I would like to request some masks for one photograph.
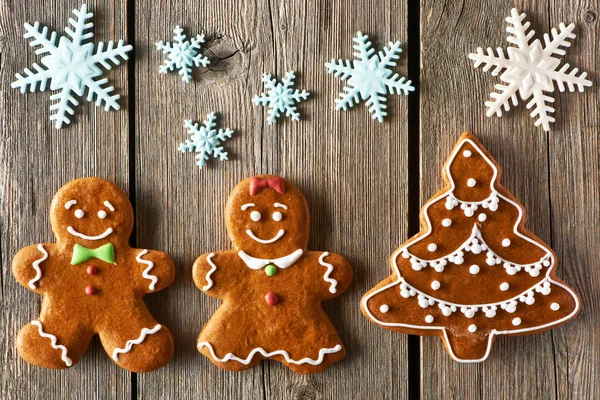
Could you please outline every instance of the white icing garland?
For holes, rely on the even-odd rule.
[[[207,282],[207,285],[203,286],[202,290],[204,291],[208,290],[213,286],[213,282],[211,278],[210,277],[214,271],[216,271],[217,267],[211,260],[215,255],[214,253],[210,253],[207,257],[207,261],[210,265],[211,267],[210,271],[208,271],[205,278]]]
[[[424,260],[410,253],[406,246],[401,253],[403,258],[410,260],[412,268],[417,271],[429,266],[433,268],[438,272],[442,272],[448,263],[452,263],[456,265],[460,265],[464,263],[464,252],[470,252],[474,254],[479,254],[484,251],[487,251],[486,256],[486,263],[491,266],[501,264],[509,275],[514,275],[523,269],[533,277],[539,276],[542,267],[550,267],[551,253],[546,250],[546,254],[539,261],[528,264],[517,264],[507,260],[499,256],[493,251],[489,247],[485,242],[477,225],[474,225],[471,236],[455,251],[450,254],[434,260]]]
[[[324,261],[325,257],[329,256],[329,252],[324,252],[319,258],[319,263],[324,266],[327,267],[327,271],[325,273],[323,278],[326,282],[330,283],[330,286],[329,291],[332,293],[336,293],[337,289],[336,288],[338,282],[334,279],[329,277],[334,268],[335,267],[331,264]]]
[[[445,206],[447,210],[451,210],[460,204],[460,207],[464,212],[467,217],[472,217],[480,205],[483,209],[488,209],[493,212],[497,211],[499,202],[499,193],[493,189],[489,197],[481,201],[475,202],[469,202],[457,199],[451,191],[446,198]]]
[[[157,282],[158,282],[158,278],[154,275],[149,274],[148,272],[153,268],[154,264],[152,261],[146,260],[141,259],[141,257],[148,253],[148,249],[144,249],[137,255],[136,259],[139,263],[146,264],[147,268],[142,272],[142,277],[146,279],[151,280],[151,282],[149,285],[149,289],[153,291]]]
[[[319,365],[323,362],[325,354],[330,354],[338,352],[343,349],[341,345],[337,345],[332,348],[323,348],[319,350],[319,356],[316,360],[307,357],[299,360],[293,360],[285,350],[279,350],[267,353],[263,348],[254,348],[245,359],[243,359],[231,353],[226,354],[223,358],[217,357],[211,344],[207,342],[198,342],[198,349],[205,347],[207,347],[211,354],[212,358],[220,362],[236,361],[246,365],[250,364],[251,361],[255,354],[260,353],[263,357],[268,358],[278,355],[282,355],[287,363],[299,365],[304,364]]]
[[[118,361],[118,355],[127,353],[131,351],[133,345],[140,344],[144,341],[147,335],[154,334],[161,329],[161,325],[157,324],[153,329],[143,328],[140,335],[137,339],[133,340],[127,340],[125,348],[115,348],[113,352],[112,357],[116,363]]]
[[[72,361],[67,355],[67,348],[63,345],[57,345],[57,337],[51,334],[46,333],[43,331],[41,321],[35,320],[30,322],[32,325],[36,325],[38,328],[38,332],[41,337],[51,339],[51,347],[57,350],[61,350],[61,358],[65,363],[68,368],[72,365]]]
[[[32,290],[36,288],[35,283],[41,279],[42,275],[41,269],[40,269],[39,265],[48,258],[48,254],[44,248],[42,244],[38,244],[37,249],[43,254],[42,258],[38,259],[37,260],[33,262],[32,266],[35,270],[37,272],[35,277],[29,281],[29,286]]]

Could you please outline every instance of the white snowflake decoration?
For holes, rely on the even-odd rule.
[[[107,78],[93,80],[103,74],[98,64],[108,70],[112,68],[110,61],[116,65],[120,64],[119,56],[124,60],[128,59],[127,52],[132,51],[132,45],[123,45],[123,40],[119,40],[115,48],[113,41],[109,41],[106,50],[103,42],[99,42],[97,50],[94,55],[94,42],[83,43],[94,36],[92,32],[85,32],[93,27],[93,22],[85,22],[93,17],[93,13],[88,13],[86,4],[83,4],[80,10],[72,10],[77,19],[68,19],[73,29],[68,26],[64,30],[72,40],[62,35],[57,48],[56,43],[57,33],[53,31],[48,39],[48,28],[44,27],[40,32],[40,22],[35,22],[33,26],[28,23],[23,24],[26,30],[23,38],[34,38],[30,43],[31,47],[41,46],[35,54],[48,54],[40,60],[46,69],[36,63],[33,64],[34,72],[27,68],[24,71],[25,76],[18,73],[14,76],[18,79],[10,85],[14,88],[19,88],[21,93],[25,93],[29,87],[30,92],[35,92],[38,86],[40,91],[44,92],[50,79],[50,89],[61,91],[50,96],[50,100],[58,100],[58,103],[52,104],[50,110],[55,112],[49,118],[56,121],[55,127],[60,129],[62,125],[71,123],[69,115],[75,114],[72,106],[77,106],[80,102],[72,95],[82,96],[87,87],[87,101],[91,101],[95,98],[96,105],[101,106],[103,102],[105,110],[120,109],[118,102],[120,95],[111,95],[114,87],[102,87],[108,82]]]
[[[328,69],[328,73],[334,73],[336,77],[340,77],[349,84],[344,87],[344,91],[336,101],[336,111],[341,109],[345,111],[360,101],[359,96],[366,101],[366,105],[372,114],[372,118],[382,122],[387,113],[385,110],[387,98],[383,95],[403,92],[405,95],[414,90],[410,80],[406,80],[404,77],[400,78],[398,74],[393,74],[391,67],[398,65],[394,60],[400,59],[398,54],[402,52],[400,40],[394,43],[390,42],[383,50],[374,55],[375,50],[371,48],[371,44],[368,40],[368,36],[358,32],[357,37],[352,40],[356,43],[353,47],[356,51],[353,55],[359,59],[352,62],[332,59],[330,63],[324,64]]]
[[[267,121],[271,124],[275,123],[283,111],[287,117],[291,117],[292,121],[299,121],[300,115],[296,110],[297,107],[293,104],[308,99],[309,93],[304,90],[297,90],[293,92],[292,87],[294,83],[295,76],[293,72],[286,72],[285,76],[282,80],[282,83],[277,84],[277,79],[272,79],[270,74],[264,74],[262,78],[268,93],[263,93],[259,96],[255,96],[252,100],[253,104],[270,107],[269,108]]]
[[[565,52],[561,47],[568,47],[572,44],[568,40],[577,37],[572,33],[576,25],[565,26],[563,22],[559,24],[559,31],[552,29],[552,40],[548,34],[544,34],[545,49],[538,38],[529,44],[529,40],[536,34],[533,30],[529,30],[530,22],[522,23],[526,16],[513,8],[510,16],[505,20],[510,24],[507,28],[509,35],[506,40],[517,47],[507,47],[508,59],[506,59],[502,48],[497,48],[497,57],[491,48],[487,48],[487,56],[482,48],[478,48],[476,53],[469,54],[469,58],[473,60],[475,69],[484,63],[483,71],[487,71],[493,67],[492,75],[496,76],[503,71],[499,78],[506,84],[498,84],[494,87],[500,91],[491,93],[492,100],[485,102],[488,117],[493,115],[502,116],[502,107],[507,112],[510,108],[509,100],[512,100],[513,107],[517,105],[517,91],[523,101],[533,98],[525,107],[533,110],[530,115],[537,118],[535,126],[541,125],[546,132],[550,130],[549,124],[556,120],[550,115],[556,110],[549,104],[554,103],[554,98],[545,94],[554,92],[553,80],[557,85],[559,90],[563,92],[566,86],[570,92],[574,91],[576,85],[581,93],[586,86],[591,86],[592,82],[584,78],[588,75],[584,72],[577,76],[578,69],[574,68],[568,74],[569,64],[564,64],[559,70],[560,59],[552,55],[564,56]]]
[[[191,140],[187,140],[179,145],[178,150],[182,152],[196,152],[197,165],[201,168],[205,166],[208,159],[212,156],[221,160],[228,160],[228,153],[223,151],[223,147],[220,147],[221,143],[231,138],[233,131],[227,128],[216,130],[215,113],[211,111],[201,127],[198,123],[193,123],[192,120],[185,120],[185,127],[191,136]]]
[[[177,68],[182,76],[182,80],[188,84],[191,80],[191,66],[199,67],[201,65],[206,68],[210,62],[207,57],[200,52],[202,44],[205,42],[204,35],[198,35],[187,41],[182,28],[176,26],[173,31],[174,35],[174,40],[173,44],[167,42],[165,45],[163,41],[155,43],[157,50],[161,50],[168,57],[160,67],[158,72],[165,74]]]

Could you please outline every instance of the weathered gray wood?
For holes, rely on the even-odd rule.
[[[397,399],[407,396],[406,338],[374,327],[359,313],[359,298],[371,286],[389,274],[388,257],[406,233],[406,98],[390,97],[390,120],[383,124],[372,121],[363,104],[347,113],[334,111],[334,100],[343,87],[342,81],[326,74],[325,63],[333,57],[352,58],[352,39],[358,30],[371,35],[377,46],[385,46],[389,40],[406,40],[404,2],[387,2],[376,7],[366,3],[328,2],[176,2],[168,14],[155,1],[137,1],[136,43],[139,56],[136,68],[136,124],[138,245],[167,250],[174,258],[179,271],[175,284],[164,293],[149,298],[153,309],[159,309],[158,318],[174,330],[177,342],[175,360],[163,370],[137,377],[140,397],[217,398],[367,398],[376,390]],[[191,265],[197,256],[207,251],[230,248],[223,219],[224,204],[230,191],[241,178],[261,173],[277,173],[295,182],[308,198],[312,222],[310,248],[343,253],[354,265],[355,281],[348,293],[324,305],[348,348],[348,358],[320,374],[307,377],[296,375],[278,363],[266,362],[242,374],[219,370],[195,350],[196,336],[217,307],[217,301],[202,294],[191,282]],[[158,75],[158,68],[163,58],[153,47],[154,41],[170,39],[172,28],[179,23],[190,35],[205,30],[209,39],[207,45],[212,63],[207,72],[196,73],[194,82],[186,86],[176,74]],[[236,130],[235,137],[226,144],[231,160],[223,164],[213,160],[201,171],[194,164],[193,155],[176,153],[176,146],[187,136],[182,121],[187,118],[201,120],[212,110],[219,112],[219,123]],[[301,123],[284,120],[269,127],[265,109],[251,105],[251,97],[262,92],[261,73],[272,73],[280,79],[287,70],[296,70],[298,87],[311,91],[311,98],[299,106],[303,116]],[[397,71],[407,74],[405,52]]]
[[[122,112],[108,112],[82,100],[71,125],[58,131],[49,119],[50,92],[21,95],[18,90],[9,88],[15,74],[41,60],[23,37],[23,23],[36,21],[62,33],[72,15],[71,10],[80,7],[81,1],[45,1],[42,6],[37,1],[3,1],[0,7],[0,110],[2,129],[0,145],[1,179],[0,184],[2,281],[0,294],[2,301],[0,317],[0,397],[4,399],[16,398],[131,398],[130,374],[114,364],[95,340],[79,365],[65,371],[52,371],[29,365],[18,356],[15,345],[17,331],[29,321],[38,317],[41,297],[20,286],[13,277],[10,268],[11,259],[20,248],[35,243],[54,241],[49,222],[49,206],[54,193],[65,183],[75,178],[94,175],[108,178],[128,190],[128,155],[127,66],[119,66],[106,75],[121,94]],[[94,12],[96,41],[126,38],[126,2],[115,1],[87,1],[90,10]]]

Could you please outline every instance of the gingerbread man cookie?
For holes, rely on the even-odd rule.
[[[198,350],[218,366],[229,370],[240,371],[250,368],[266,357],[283,363],[297,373],[308,374],[322,371],[345,356],[345,349],[332,323],[320,305],[322,301],[339,296],[350,286],[353,271],[347,260],[338,254],[307,250],[309,234],[309,213],[305,197],[293,184],[277,176],[264,175],[247,179],[236,186],[229,198],[226,208],[226,225],[234,249],[205,254],[197,259],[192,270],[195,284],[208,295],[223,300],[222,304],[202,330],[198,339]]]
[[[17,343],[18,352],[26,361],[42,367],[59,369],[71,367],[81,359],[94,335],[99,334],[102,345],[111,358],[121,367],[134,372],[147,372],[162,367],[172,358],[174,347],[172,336],[168,329],[154,320],[143,300],[144,294],[160,291],[173,283],[175,271],[174,264],[167,254],[152,250],[130,248],[128,241],[133,228],[134,217],[131,205],[125,193],[117,186],[101,178],[85,178],[72,181],[58,191],[51,204],[50,219],[57,242],[34,245],[21,249],[12,261],[12,271],[17,280],[25,287],[44,296],[40,317],[23,327],[18,334]]]
[[[466,133],[461,136],[444,168],[446,187],[425,204],[421,214],[422,230],[393,253],[391,259],[392,275],[370,290],[361,300],[361,309],[365,316],[385,329],[410,334],[441,336],[451,357],[460,362],[480,362],[488,357],[495,335],[517,336],[531,334],[551,329],[573,318],[580,310],[580,301],[572,289],[555,276],[556,255],[544,242],[525,228],[525,210],[507,189],[500,185],[501,168],[472,134]]]

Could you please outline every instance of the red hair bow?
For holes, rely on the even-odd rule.
[[[260,192],[263,189],[267,188],[271,188],[281,194],[285,194],[285,189],[284,180],[279,177],[275,177],[267,179],[257,178],[259,177],[252,177],[250,184],[250,195],[253,196]]]

